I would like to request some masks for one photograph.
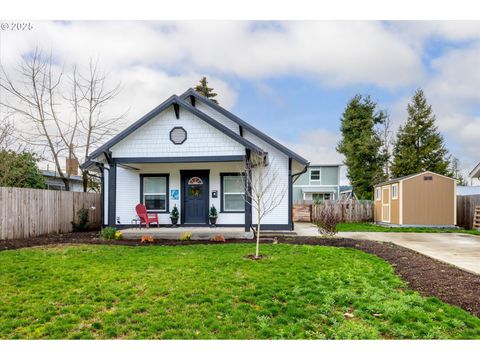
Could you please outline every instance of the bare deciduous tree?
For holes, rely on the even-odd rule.
[[[81,132],[83,133],[84,147],[83,155],[86,160],[90,151],[95,147],[103,143],[105,138],[109,137],[117,130],[125,116],[125,113],[118,116],[108,116],[105,107],[120,93],[120,85],[119,83],[109,88],[106,83],[107,79],[107,75],[98,69],[98,62],[89,61],[89,71],[86,77],[82,76],[77,80],[74,81],[78,89],[85,104],[80,110],[81,115],[80,118]],[[89,179],[85,170],[83,173],[83,180],[84,192],[87,188]]]
[[[385,112],[385,117],[383,122],[382,122],[377,130],[377,133],[382,142],[382,146],[380,150],[382,154],[383,158],[384,166],[384,172],[388,180],[391,178],[390,171],[390,166],[392,149],[394,142],[393,134],[392,129],[392,122],[388,114]]]
[[[119,83],[109,88],[106,83],[107,76],[98,69],[98,62],[90,61],[88,74],[83,76],[76,66],[71,67],[69,75],[65,75],[64,67],[59,67],[52,55],[46,56],[37,49],[34,53],[22,59],[17,68],[17,82],[12,79],[3,67],[0,82],[0,89],[5,90],[6,96],[0,99],[0,104],[10,111],[10,115],[25,122],[27,126],[21,132],[20,138],[33,147],[43,152],[43,157],[55,163],[56,170],[68,190],[71,171],[64,171],[60,161],[61,157],[80,162],[86,158],[91,148],[113,134],[123,116],[109,117],[105,111],[105,106],[118,95],[120,87]],[[84,191],[88,190],[88,173],[83,170],[83,181]]]
[[[11,147],[13,140],[14,127],[12,122],[8,119],[7,118],[4,118],[0,119],[0,151],[5,150]]]
[[[279,179],[281,178],[279,170],[273,161],[268,163],[266,158],[262,156],[254,156],[252,159],[245,162],[245,175],[246,179],[245,184],[245,201],[250,204],[255,212],[257,221],[256,236],[256,247],[255,258],[259,259],[259,251],[261,224],[264,217],[270,213],[281,204],[286,194],[286,186]]]

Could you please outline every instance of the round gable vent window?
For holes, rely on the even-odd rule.
[[[187,133],[186,130],[182,127],[174,127],[170,132],[170,141],[175,144],[180,145],[178,144],[182,144],[186,141],[187,137]]]

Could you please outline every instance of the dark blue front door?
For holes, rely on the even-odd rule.
[[[183,211],[184,217],[183,222],[187,224],[208,224],[208,211],[209,189],[208,181],[209,175],[208,171],[202,171],[182,171],[183,197]]]

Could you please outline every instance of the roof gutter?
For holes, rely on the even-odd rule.
[[[291,174],[292,179],[292,183],[293,183],[303,174],[307,172],[309,165],[309,163],[308,163],[303,167],[305,168],[301,171],[297,173]],[[297,176],[296,177],[296,178],[293,177]]]

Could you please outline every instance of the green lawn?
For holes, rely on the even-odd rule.
[[[391,266],[381,259],[357,250],[317,246],[263,245],[260,250],[269,257],[261,262],[242,258],[254,250],[254,244],[232,244],[167,247],[69,246],[16,250],[0,252],[0,338],[92,338],[263,339],[268,338],[283,339],[480,338],[480,319],[460,309],[405,289],[405,285],[394,273]]]
[[[476,235],[480,235],[480,231],[474,229],[470,230],[458,229],[436,228],[429,228],[401,227],[390,227],[382,226],[370,223],[341,223],[337,225],[337,230],[341,232],[404,232],[427,233],[464,233]]]

